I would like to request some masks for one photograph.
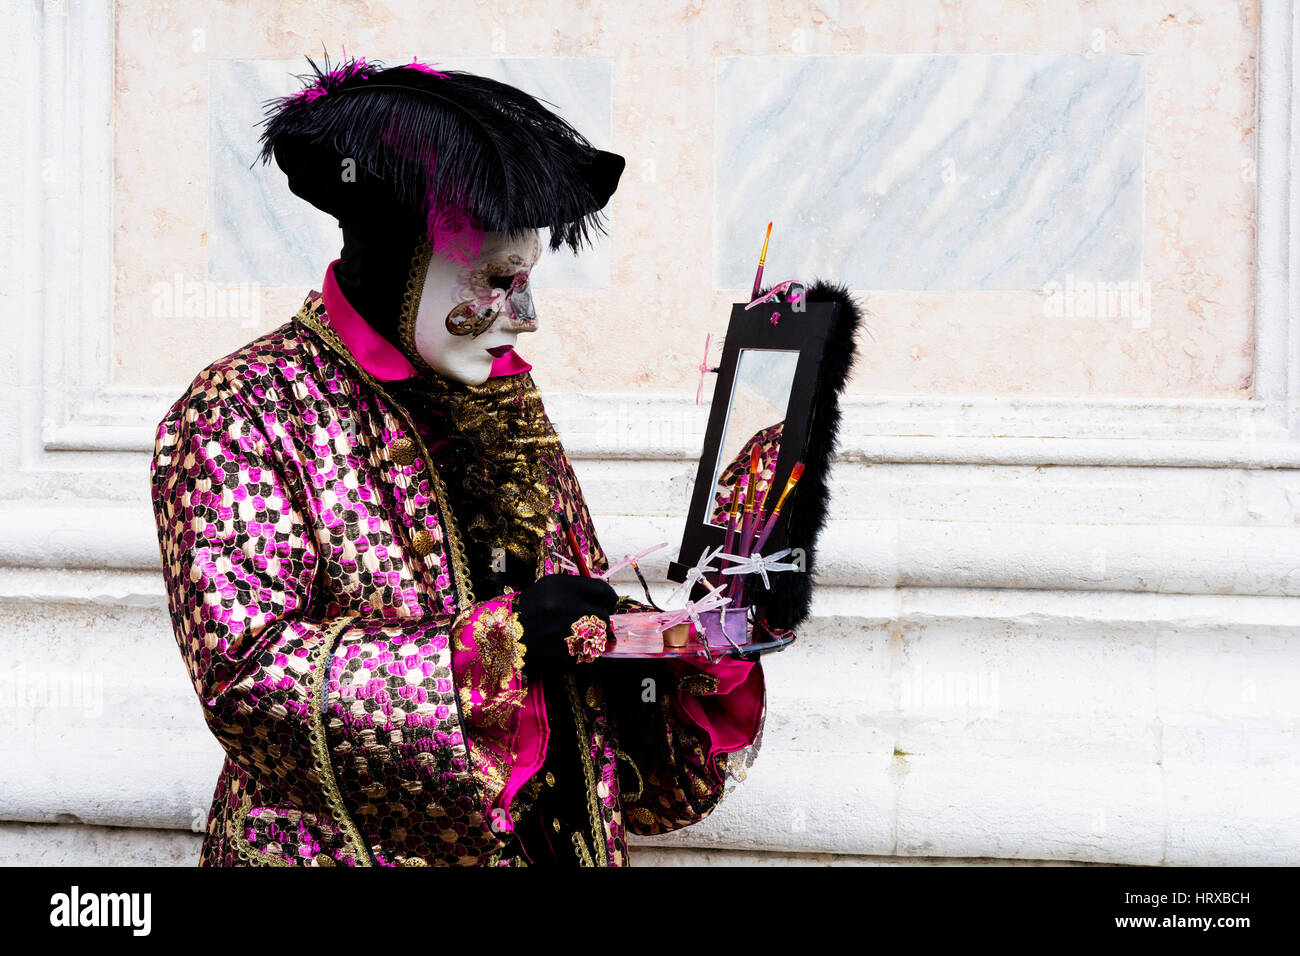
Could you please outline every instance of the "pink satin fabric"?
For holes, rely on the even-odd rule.
[[[765,699],[765,686],[762,670],[754,663],[728,657],[711,664],[701,659],[687,661],[678,659],[670,662],[670,667],[678,677],[686,676],[693,672],[702,672],[718,679],[717,693],[699,695],[678,691],[676,701],[683,714],[709,737],[708,762],[709,766],[718,755],[733,753],[750,744],[758,732]]]

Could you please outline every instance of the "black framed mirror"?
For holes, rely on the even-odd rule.
[[[736,480],[749,466],[752,448],[759,451],[758,492],[765,497],[774,481],[782,439],[791,405],[801,352],[798,348],[778,348],[775,342],[767,342],[763,348],[742,347],[738,350],[730,389],[726,402],[719,446],[709,479],[715,496],[704,510],[703,520],[712,525],[725,528]],[[791,422],[791,433],[799,434],[797,422]]]
[[[839,400],[854,360],[859,311],[846,287],[823,279],[809,284],[799,302],[769,301],[750,307],[737,303],[732,309],[678,560],[669,564],[668,579],[681,583],[704,552],[723,546],[727,540],[727,515],[742,475],[750,473],[753,451],[757,449],[756,496],[769,504],[784,490],[798,462],[804,465],[798,485],[777,517],[761,553],[770,555],[790,547],[799,571],[770,575],[770,586],[764,587],[756,574],[747,575],[749,600],[772,628],[792,629],[806,618],[810,607],[817,538],[825,522],[829,486],[827,473],[835,451],[840,419]]]

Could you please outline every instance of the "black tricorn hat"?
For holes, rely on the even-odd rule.
[[[354,58],[332,68],[327,56],[320,67],[313,60],[302,91],[268,102],[262,137],[261,161],[277,160],[295,194],[334,216],[346,229],[407,228],[422,221],[435,251],[464,259],[465,236],[490,231],[515,233],[548,227],[553,251],[566,245],[575,253],[603,228],[600,212],[615,191],[626,162],[622,156],[594,148],[578,131],[532,96],[505,83],[461,71],[441,71],[420,63],[389,67]]]

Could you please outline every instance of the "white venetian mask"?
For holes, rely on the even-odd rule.
[[[540,233],[535,229],[513,239],[506,233],[485,232],[480,252],[467,266],[434,254],[430,258],[412,332],[412,346],[428,366],[446,378],[469,385],[483,384],[489,377],[494,360],[512,349],[519,335],[538,328],[529,285],[530,272],[541,255]]]

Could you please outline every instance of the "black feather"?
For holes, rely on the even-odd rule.
[[[535,228],[549,228],[552,250],[566,245],[576,252],[604,228],[600,212],[614,190],[625,163],[621,156],[595,149],[576,129],[529,94],[507,84],[460,71],[435,72],[415,66],[387,67],[351,59],[332,69],[327,57],[322,66],[311,60],[304,90],[269,102],[261,140],[263,163],[274,157],[287,174],[293,191],[345,221],[391,205],[423,211],[430,236],[463,228],[516,233]],[[350,184],[340,173],[344,160],[351,159],[357,167],[358,181]]]

